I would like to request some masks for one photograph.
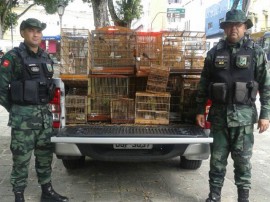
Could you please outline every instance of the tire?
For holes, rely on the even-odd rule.
[[[66,169],[71,170],[81,168],[84,166],[85,162],[85,156],[83,156],[77,159],[62,159],[63,164]]]
[[[181,156],[180,163],[180,168],[186,169],[195,170],[201,167],[202,163],[202,160],[189,160],[187,159],[183,156]]]

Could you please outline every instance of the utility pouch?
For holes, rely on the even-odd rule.
[[[259,86],[257,82],[255,81],[251,81],[247,83],[247,88],[249,89],[250,95],[250,100],[253,102],[257,101],[256,100],[256,98]]]
[[[234,100],[234,103],[237,104],[248,104],[249,102],[249,89],[247,87],[247,82],[235,82]]]
[[[25,81],[24,90],[24,99],[26,103],[33,104],[38,104],[39,102],[39,83],[37,81],[27,80]]]
[[[227,84],[225,83],[211,83],[210,86],[209,92],[210,98],[214,103],[225,104],[227,103],[227,97],[228,91]]]
[[[15,81],[11,83],[10,88],[11,98],[12,102],[19,104],[20,104],[24,102],[24,95],[23,97],[24,90],[24,86],[22,81]]]
[[[50,102],[53,98],[55,93],[56,85],[53,83],[52,82],[49,86],[48,91],[49,100]]]

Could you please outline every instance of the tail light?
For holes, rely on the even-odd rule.
[[[211,123],[207,121],[207,119],[210,107],[211,107],[212,101],[211,100],[207,100],[205,108],[205,112],[204,117],[205,115],[205,129],[210,129],[211,125]]]
[[[51,108],[53,117],[53,127],[55,128],[59,128],[60,126],[61,109],[60,103],[61,93],[60,88],[56,88],[54,97],[50,103],[51,104]]]

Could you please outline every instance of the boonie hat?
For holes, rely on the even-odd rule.
[[[43,23],[38,20],[38,19],[33,18],[29,18],[21,22],[20,27],[20,31],[25,29],[28,28],[35,27],[33,28],[38,28],[42,30],[44,30],[46,27],[46,23]]]
[[[245,13],[241,10],[234,9],[229,11],[226,14],[226,20],[220,23],[220,28],[223,29],[224,29],[225,25],[229,23],[245,23],[247,25],[247,29],[251,28],[253,25],[252,21],[246,17]]]

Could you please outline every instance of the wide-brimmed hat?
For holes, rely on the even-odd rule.
[[[241,10],[238,10],[234,9],[229,11],[226,13],[226,20],[220,23],[220,28],[223,29],[224,29],[225,25],[229,23],[238,23],[236,22],[245,23],[247,25],[247,29],[251,28],[253,25],[252,21],[246,17],[245,13]]]
[[[43,23],[38,20],[38,19],[33,18],[29,18],[23,21],[22,22],[20,25],[20,30],[25,30],[23,29],[34,27],[34,28],[38,28],[42,30],[44,30],[46,27],[46,23]]]

